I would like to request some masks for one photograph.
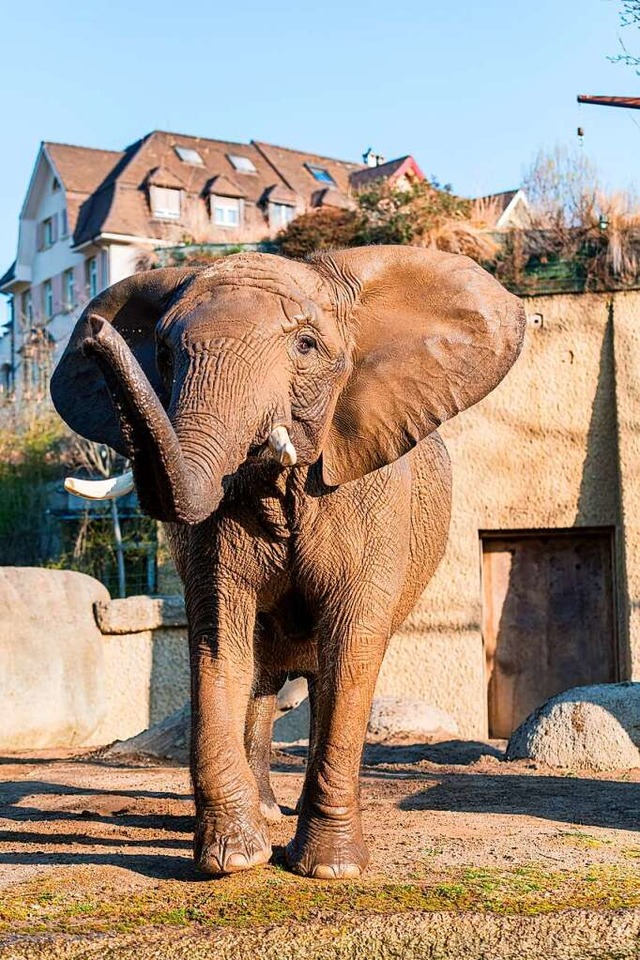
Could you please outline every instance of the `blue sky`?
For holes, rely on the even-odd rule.
[[[15,2],[5,8],[0,83],[3,94],[3,148],[0,152],[0,273],[11,263],[15,250],[17,219],[40,140],[44,139],[117,149],[155,128],[239,141],[255,138],[356,161],[369,145],[389,158],[411,152],[424,169],[463,194],[473,195],[515,187],[538,148],[577,143],[576,126],[585,127],[584,148],[611,187],[633,186],[640,152],[640,113],[576,105],[578,92],[640,95],[640,78],[630,69],[607,60],[618,48],[618,0],[448,0],[405,0],[395,4],[358,0],[299,0],[295,3],[251,0],[236,3],[112,0],[108,3],[38,0]],[[621,34],[631,49],[640,50],[640,31],[630,27]]]

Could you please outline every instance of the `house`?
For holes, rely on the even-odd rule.
[[[497,230],[514,229],[525,229],[531,225],[531,209],[525,193],[522,189],[514,189],[476,198],[473,203],[486,215],[491,227]]]
[[[0,292],[10,297],[10,321],[0,339],[0,394],[18,399],[46,396],[50,374],[73,328],[80,307],[100,290],[136,271],[143,256],[164,247],[203,243],[221,250],[231,247],[263,248],[296,216],[321,207],[347,208],[354,205],[353,194],[382,178],[401,188],[425,177],[415,160],[409,155],[388,162],[368,149],[360,164],[256,141],[246,144],[154,131],[119,152],[48,142],[42,142],[20,216],[17,259],[0,280]],[[503,220],[515,206],[513,199],[504,209]]]
[[[255,141],[245,144],[154,131],[120,152],[47,142],[41,144],[20,216],[18,248],[15,262],[0,279],[0,291],[10,298],[10,321],[0,340],[0,393],[37,398],[46,392],[49,374],[71,331],[80,306],[104,287],[134,272],[142,253],[186,242],[206,242],[223,248],[231,246],[258,247],[273,238],[292,218],[315,207],[351,205],[351,179],[364,165]]]

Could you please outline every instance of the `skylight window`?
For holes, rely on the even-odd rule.
[[[304,164],[316,181],[333,186],[336,186],[335,181],[327,169],[322,167],[309,164]]]
[[[176,153],[180,159],[183,162],[195,165],[203,165],[203,160],[199,153],[195,149],[182,146],[175,146],[174,148]]]
[[[256,169],[252,161],[247,157],[239,155],[227,155],[230,162],[237,171],[242,173],[255,174],[257,173]]]

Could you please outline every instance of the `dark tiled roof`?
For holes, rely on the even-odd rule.
[[[233,231],[211,224],[208,228],[213,242],[255,242],[270,235],[264,207],[268,200],[293,204],[301,211],[317,205],[349,207],[353,182],[390,176],[408,162],[416,166],[409,156],[370,169],[360,164],[255,141],[245,144],[189,136],[163,131],[154,131],[120,152],[95,150],[58,144],[45,144],[63,180],[69,203],[69,219],[75,245],[91,241],[103,233],[109,233],[177,242],[189,231],[189,210],[194,219],[202,221],[202,199],[212,192],[245,199],[245,222]],[[148,190],[149,184],[180,188],[185,198],[181,223],[153,219],[149,205]],[[184,162],[176,153],[176,146],[196,151],[202,163]],[[235,155],[249,162],[249,172],[241,171],[231,160]],[[314,175],[313,168],[319,168],[319,177]]]
[[[354,202],[334,188],[327,188],[316,191],[312,198],[313,206],[317,207],[321,206],[326,207],[331,207],[341,209],[349,209],[355,206]]]
[[[361,189],[362,187],[380,179],[389,178],[399,171],[400,169],[411,157],[407,155],[390,161],[389,161],[374,167],[365,167],[352,174],[351,179],[351,185],[356,189]]]
[[[166,169],[166,167],[161,166],[151,170],[146,179],[146,184],[157,186],[170,188],[183,189],[184,185],[183,181],[172,171]]]
[[[94,192],[123,155],[122,152],[97,149],[49,142],[45,142],[44,147],[51,158],[67,192],[79,193],[88,195]]]
[[[514,190],[509,190],[496,193],[477,198],[478,201],[490,203],[495,203],[502,214],[504,212],[515,197],[519,191],[516,189]]]
[[[298,198],[295,192],[287,187],[279,184],[269,188],[266,196],[269,202],[288,204],[295,205]]]
[[[311,206],[311,196],[321,184],[309,168],[316,167],[326,171],[330,175],[339,191],[346,195],[350,192],[349,179],[352,173],[362,168],[361,164],[338,160],[279,146],[253,141],[256,147],[290,188],[303,199],[307,205]]]
[[[16,263],[15,260],[12,264],[2,277],[0,277],[0,288],[9,283],[15,279],[15,273]]]
[[[212,178],[205,188],[205,193],[212,194],[224,197],[241,199],[246,197],[245,191],[240,187],[236,181],[231,178],[224,175],[220,175]]]

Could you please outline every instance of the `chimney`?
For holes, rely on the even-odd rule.
[[[374,168],[381,165],[385,162],[385,158],[381,155],[375,154],[370,146],[362,156],[363,163],[370,168]]]

